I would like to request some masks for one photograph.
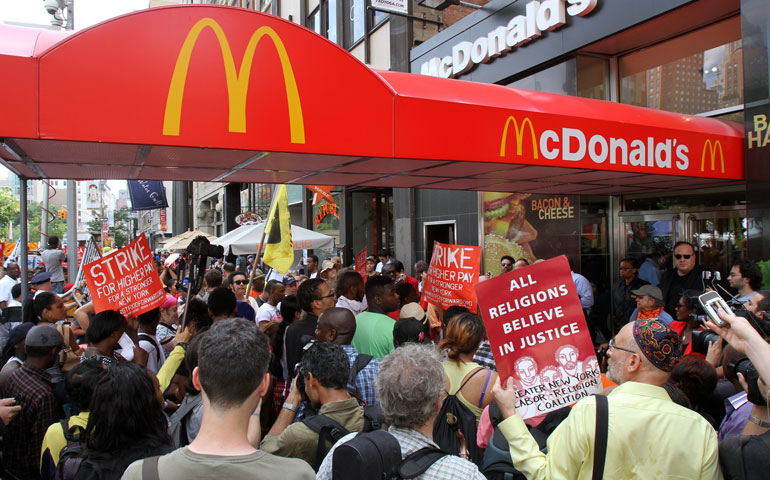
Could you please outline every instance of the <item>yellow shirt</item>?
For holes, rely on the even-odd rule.
[[[61,450],[67,445],[67,441],[64,432],[60,423],[56,422],[48,427],[44,437],[41,449],[41,456],[40,465],[42,478],[52,478],[55,468],[59,461]],[[85,430],[89,416],[89,412],[82,412],[75,416],[71,416],[68,421],[68,427],[78,426]]]
[[[625,382],[608,395],[609,414],[608,441],[605,465],[604,478],[623,479],[722,479],[718,458],[718,446],[716,432],[700,414],[673,403],[664,388],[635,382]],[[519,415],[511,416],[498,425],[507,439],[514,464],[529,480],[552,479],[588,480],[592,478],[596,416],[595,398],[591,396],[578,402],[570,414],[547,439],[548,455],[541,453]]]
[[[444,371],[450,382],[449,394],[456,394],[457,399],[469,409],[476,416],[476,424],[478,425],[483,410],[479,405],[472,403],[465,398],[459,389],[467,375],[481,366],[473,362],[458,362],[450,360],[443,362]],[[485,370],[483,369],[474,375],[479,376],[486,376]],[[487,384],[487,390],[485,394],[491,394],[492,386]]]
[[[163,365],[157,374],[160,389],[162,393],[168,388],[177,370],[184,359],[185,353],[185,349],[181,346],[177,345],[169,354]]]

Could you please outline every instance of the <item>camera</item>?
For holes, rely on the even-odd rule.
[[[738,373],[742,374],[748,386],[748,390],[747,399],[755,405],[766,406],[768,405],[767,401],[762,397],[758,383],[760,377],[753,363],[746,357],[745,357],[733,362],[729,362],[728,367],[734,372],[736,377]]]
[[[721,341],[721,337],[716,333],[710,330],[693,330],[691,342],[693,352],[704,354],[708,353],[709,344],[715,342]]]
[[[224,257],[224,247],[217,245],[211,245],[208,239],[203,236],[198,236],[189,244],[186,250],[192,255],[198,255],[207,257],[220,258]]]

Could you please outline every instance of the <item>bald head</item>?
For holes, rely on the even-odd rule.
[[[319,317],[316,330],[316,337],[319,342],[331,342],[340,345],[347,345],[351,343],[356,329],[356,322],[353,313],[348,309],[335,307],[325,310]]]

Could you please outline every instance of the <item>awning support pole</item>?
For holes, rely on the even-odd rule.
[[[77,221],[77,199],[76,184],[75,180],[67,180],[67,244],[68,282],[73,284],[76,280],[79,266],[78,261]]]
[[[22,299],[27,299],[29,295],[28,272],[28,224],[27,183],[27,177],[20,177],[20,213],[19,264],[21,271]]]

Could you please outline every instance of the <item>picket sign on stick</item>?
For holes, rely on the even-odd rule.
[[[478,282],[481,254],[481,248],[476,246],[452,245],[435,242],[431,260],[423,286],[423,294],[422,301],[423,305],[430,303],[445,309],[455,305],[464,306],[474,313],[477,309],[476,293],[472,286]]]
[[[156,269],[151,250],[145,236],[141,235],[126,246],[113,253],[88,264],[84,268],[85,277],[96,313],[108,310],[117,310],[126,316],[135,316],[160,306],[164,303],[166,295]]]
[[[509,272],[475,286],[482,316],[501,381],[513,377],[517,390],[517,412],[525,419],[550,412],[574,403],[581,398],[602,391],[601,375],[589,331],[566,257],[561,256]]]
[[[367,278],[366,260],[367,256],[367,248],[365,248],[361,251],[355,255],[355,271],[360,274],[363,278]]]

